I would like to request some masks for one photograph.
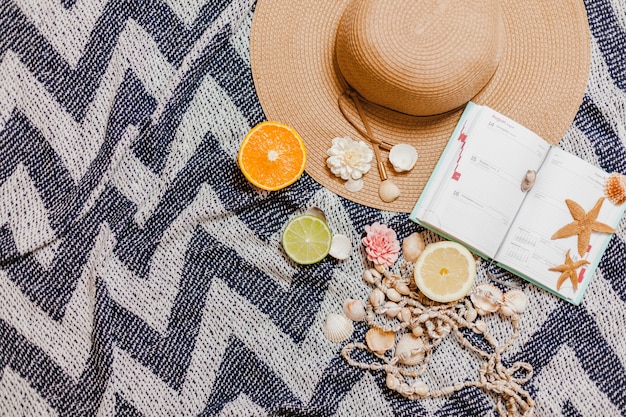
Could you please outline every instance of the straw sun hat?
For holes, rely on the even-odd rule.
[[[588,76],[590,56],[590,35],[584,3],[577,0],[258,0],[253,19],[251,38],[251,65],[256,90],[266,118],[292,125],[304,139],[309,155],[306,171],[323,186],[346,198],[365,205],[389,211],[410,212],[417,200],[468,101],[487,105],[523,124],[555,145],[568,129],[582,100]],[[369,125],[374,139],[390,144],[407,143],[415,146],[419,155],[416,166],[407,173],[396,173],[387,161],[387,150],[380,153],[388,176],[401,190],[400,198],[390,203],[383,202],[377,193],[381,181],[374,158],[361,191],[351,192],[344,187],[344,181],[332,174],[325,161],[333,138],[346,136],[371,144],[364,123]]]

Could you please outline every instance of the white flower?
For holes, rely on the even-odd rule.
[[[337,137],[332,140],[333,146],[326,152],[329,156],[327,159],[327,165],[333,174],[345,180],[357,180],[370,170],[373,152],[364,141],[355,141],[348,137]]]

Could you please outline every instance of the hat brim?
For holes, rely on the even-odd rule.
[[[462,109],[430,118],[406,116],[375,105],[364,106],[375,137],[390,143],[408,143],[415,146],[419,154],[416,166],[409,173],[395,173],[388,163],[388,175],[400,188],[401,196],[392,203],[384,203],[378,195],[380,179],[374,163],[365,177],[362,191],[350,192],[344,186],[344,181],[334,176],[326,166],[327,152],[334,137],[349,136],[356,140],[364,140],[343,116],[338,106],[338,99],[347,87],[339,73],[334,50],[336,29],[343,11],[350,0],[323,1],[309,0],[258,0],[254,14],[251,35],[251,66],[256,91],[267,119],[283,122],[295,128],[303,138],[309,157],[306,168],[307,173],[323,186],[348,199],[367,206],[395,212],[411,212],[437,162],[460,116]],[[527,1],[503,0],[502,4],[506,35],[504,54],[495,74],[487,85],[472,101],[487,105],[521,123],[555,145],[567,131],[581,103],[588,79],[590,56],[590,34],[584,2],[575,0],[531,0]],[[360,120],[353,109],[352,120]]]

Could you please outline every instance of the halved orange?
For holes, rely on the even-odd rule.
[[[302,174],[306,165],[307,155],[306,149],[303,141],[299,134],[291,127],[283,123],[272,121],[266,121],[258,124],[248,132],[241,143],[238,155],[238,162],[240,170],[249,182],[258,187],[265,190],[279,190],[295,182]]]

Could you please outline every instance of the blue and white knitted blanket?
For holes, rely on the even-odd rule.
[[[384,373],[364,371],[351,366],[340,356],[342,346],[322,337],[322,324],[329,313],[340,312],[345,298],[366,298],[370,289],[360,278],[365,261],[359,241],[365,225],[378,221],[390,225],[402,238],[419,229],[402,214],[383,212],[349,202],[324,189],[305,174],[296,184],[279,192],[265,193],[252,188],[237,169],[236,152],[245,133],[264,118],[252,81],[249,57],[249,37],[254,0],[0,0],[0,416],[494,416],[496,398],[472,387],[439,399],[407,400],[386,388]],[[503,360],[529,362],[535,371],[524,387],[536,401],[535,416],[626,416],[626,223],[623,219],[580,306],[575,307],[531,285],[521,284],[531,303],[522,319],[521,333]],[[626,172],[626,3],[622,0],[586,0],[591,32],[592,62],[587,90],[576,118],[560,146],[609,171]],[[288,261],[279,244],[281,230],[288,219],[313,205],[324,209],[332,230],[353,239],[352,257],[342,262],[330,259],[302,268]],[[437,348],[427,374],[431,387],[477,378],[478,359],[451,339]],[[357,322],[353,340],[362,341],[367,325]]]

